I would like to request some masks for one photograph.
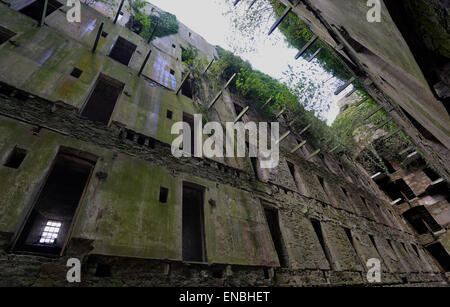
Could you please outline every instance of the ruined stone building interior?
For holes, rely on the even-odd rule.
[[[360,21],[367,11],[366,0],[280,0],[289,14],[307,20],[318,39],[331,48],[354,75],[343,88],[357,80],[366,92],[399,128],[395,132],[383,132],[373,140],[373,147],[403,132],[413,144],[397,151],[391,148],[378,154],[386,168],[366,166],[359,158],[326,147],[309,132],[314,128],[296,120],[293,114],[279,108],[269,115],[262,106],[232,90],[224,78],[217,87],[211,83],[214,66],[220,57],[218,49],[179,21],[177,33],[150,39],[129,25],[136,21],[130,2],[126,0],[120,10],[101,1],[81,1],[82,22],[67,22],[66,15],[69,8],[63,0],[0,0],[0,253],[0,286],[66,286],[67,259],[78,258],[82,265],[82,286],[448,286],[450,277],[449,132],[450,62],[448,22],[446,26],[447,54],[410,29],[411,17],[399,7],[409,1],[382,1],[384,23],[372,24]],[[175,158],[171,152],[171,126],[180,120],[194,126],[194,114],[202,114],[205,121],[234,122],[239,115],[242,122],[280,122],[280,165],[270,169],[261,167],[261,158]],[[366,277],[368,259],[381,259],[381,282],[371,283]],[[198,72],[190,72],[182,53],[194,46],[202,63]],[[431,0],[431,4],[449,19],[446,1]],[[148,16],[164,13],[148,1],[142,9]],[[251,1],[242,0],[235,5],[248,5]],[[361,149],[360,156],[374,154]]]

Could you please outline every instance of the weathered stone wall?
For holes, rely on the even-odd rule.
[[[149,47],[139,37],[88,8],[87,18],[78,30],[61,21],[60,11],[50,15],[44,28],[38,29],[33,26],[36,22],[0,4],[0,12],[3,17],[0,24],[19,34],[14,38],[18,46],[6,42],[0,46],[1,80],[0,109],[0,176],[2,180],[0,199],[0,278],[2,285],[65,285],[66,261],[69,257],[79,257],[83,263],[83,285],[140,285],[202,286],[211,285],[260,286],[265,285],[323,285],[368,284],[365,274],[367,258],[382,258],[383,285],[412,283],[433,285],[446,283],[441,271],[427,252],[420,247],[415,236],[400,224],[401,219],[392,209],[383,194],[370,188],[370,179],[349,160],[337,161],[326,153],[307,162],[304,153],[289,154],[296,140],[288,137],[281,145],[280,165],[266,174],[265,180],[256,179],[248,158],[214,160],[203,158],[175,158],[171,153],[170,144],[174,137],[170,132],[171,124],[182,119],[182,112],[200,113],[193,101],[181,95],[176,96],[167,80],[167,68],[178,66],[175,80],[179,81],[183,67],[174,57],[170,41],[189,38],[189,30],[183,26],[179,34],[155,41],[162,48],[145,69],[147,77],[158,76],[151,82],[136,73]],[[11,247],[44,182],[56,154],[61,146],[98,156],[94,171],[81,202],[69,243],[63,257],[54,259],[40,256],[12,253]],[[205,187],[204,211],[207,264],[191,264],[182,262],[181,225],[182,182],[191,182]],[[80,116],[79,111],[100,72],[123,82],[125,86],[109,126],[94,123]],[[264,213],[264,206],[278,209],[280,226],[287,257],[287,268],[281,268]],[[107,52],[119,34],[136,43],[141,54],[136,52],[128,68],[107,57]],[[226,91],[207,115],[225,121],[234,119],[233,97]],[[19,169],[4,168],[3,163],[14,145],[27,149],[27,155]],[[94,56],[90,50],[99,21],[104,21],[108,35]],[[330,262],[326,257],[310,219],[320,222]],[[83,69],[82,78],[73,81],[69,75],[74,65]],[[159,203],[159,186],[169,188],[167,203]],[[95,276],[98,265],[110,267],[110,277]],[[254,107],[244,120],[266,120]],[[294,165],[296,178],[304,191],[300,192],[290,172],[286,160]],[[125,138],[127,129],[135,132],[147,140],[140,145],[137,137]],[[212,46],[205,45],[198,49],[212,51],[202,56],[210,57],[214,52]],[[411,243],[418,247],[421,256],[413,255]],[[166,117],[167,108],[175,114],[170,122]],[[323,189],[317,176],[323,177],[327,193]],[[349,229],[354,249],[344,228]],[[372,245],[369,235],[373,236],[376,246]]]

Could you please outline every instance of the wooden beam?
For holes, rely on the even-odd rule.
[[[311,126],[311,124],[308,125],[298,134],[301,135],[308,130]]]
[[[189,72],[183,79],[178,89],[177,88],[176,95],[178,95],[179,94],[184,84],[188,79],[189,78],[191,73]]]
[[[320,153],[321,149],[319,149],[317,150],[307,157],[306,160],[309,160],[315,156]]]
[[[233,5],[235,6],[242,0],[236,0]]]
[[[43,9],[42,12],[41,19],[39,25],[39,27],[42,27],[44,25],[45,21],[46,15],[48,4],[48,0],[45,0],[44,3]]]
[[[343,85],[337,89],[334,93],[334,95],[338,95],[354,82],[357,79],[354,76],[352,77]]]
[[[93,55],[95,53],[97,48],[98,44],[102,31],[104,25],[103,21],[100,25],[99,29],[97,33],[96,38],[92,51]]]
[[[236,76],[238,74],[234,73],[233,75],[228,81],[223,89],[227,89],[228,87]]]
[[[288,6],[282,14],[276,21],[272,26],[269,31],[268,35],[271,35],[273,32],[279,25],[284,19],[292,9],[292,7]]]
[[[118,10],[114,19],[113,24],[116,24],[117,21],[123,6],[125,0],[122,0],[119,6]]]
[[[385,121],[377,126],[377,127],[374,128],[375,131],[381,128],[394,119],[391,117],[389,118]]]
[[[241,112],[236,118],[234,121],[234,123],[238,122],[245,114],[249,109],[249,106],[248,106],[242,111]]]
[[[276,116],[276,118],[278,118],[286,111],[286,107],[284,107]]]
[[[210,109],[220,97],[223,93],[222,89],[214,98],[208,106],[208,109]]]
[[[273,98],[271,96],[262,106],[261,108],[263,108],[271,102]]]
[[[214,57],[209,63],[203,73],[204,74],[207,72],[212,65],[215,60]]]
[[[321,46],[314,54],[310,56],[311,57],[306,60],[309,62],[311,62],[319,53],[323,48]]]
[[[258,0],[253,0],[249,6],[248,10],[249,9],[251,9],[256,2]]]
[[[297,151],[307,143],[306,139],[305,141],[304,141],[299,144],[293,149],[292,148],[291,153],[295,153]]]
[[[309,48],[317,39],[319,37],[316,35],[314,35],[306,44],[297,54],[295,57],[296,60],[300,58]]]
[[[396,129],[394,132],[393,132],[383,137],[382,140],[385,140],[393,136],[401,131],[401,128]]]
[[[331,149],[329,153],[332,153],[336,150],[342,145],[340,144],[339,144],[336,146],[332,149]]]
[[[154,29],[153,27],[153,31],[152,31],[147,43],[149,44],[151,41],[159,25],[159,23],[156,23]]]
[[[279,140],[276,141],[276,144],[278,144],[282,141],[288,136],[290,135],[291,131],[288,131],[282,135],[279,139]]]
[[[358,107],[369,99],[368,95],[367,97],[364,98],[355,105],[355,107]]]
[[[378,107],[374,110],[365,116],[362,120],[363,123],[365,121],[374,115],[382,109],[383,109],[383,106],[380,106]]]

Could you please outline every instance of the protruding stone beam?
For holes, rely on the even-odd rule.
[[[297,151],[307,143],[306,139],[305,141],[304,141],[299,144],[293,149],[292,148],[291,153],[295,153]]]
[[[319,149],[317,150],[307,157],[306,160],[309,160],[315,156],[320,153],[321,149]]]
[[[374,128],[375,131],[381,128],[394,119],[391,117],[390,117],[382,123],[378,125],[378,126]]]
[[[263,105],[261,108],[263,108],[269,104],[272,100],[274,98],[270,97]]]
[[[122,0],[119,6],[118,10],[114,19],[113,24],[116,24],[121,11],[125,0]]]
[[[334,95],[338,95],[354,82],[357,79],[354,76],[350,78],[345,84],[340,87],[335,91]]]
[[[236,76],[237,74],[235,73],[229,80],[224,87],[214,98],[208,106],[208,109],[210,109],[220,97],[223,93],[223,89],[224,91],[230,84]]]
[[[332,153],[338,149],[341,145],[342,144],[340,144],[336,145],[333,149],[331,149],[329,153]]]
[[[295,122],[297,120],[294,119],[292,120],[288,123],[288,126],[292,126]]]
[[[44,25],[45,21],[46,15],[48,4],[48,0],[45,0],[44,2],[41,18],[39,25],[41,28]]]
[[[395,135],[401,131],[401,128],[396,129],[394,132],[393,132],[389,134],[382,138],[382,140],[385,140]]]
[[[282,135],[276,142],[276,144],[278,144],[282,141],[288,136],[290,135],[291,131],[288,131]]]
[[[147,63],[152,52],[152,50],[148,50],[150,51],[148,52],[145,59],[144,60],[143,64],[142,64],[138,74],[139,77],[141,75]]]
[[[311,126],[311,124],[307,125],[298,135],[301,135],[308,130]]]
[[[377,107],[375,110],[374,110],[365,116],[362,120],[363,123],[365,121],[374,115],[378,112],[384,107],[382,106]]]
[[[181,83],[176,92],[176,94],[177,96],[180,92],[184,84],[188,79],[189,78],[191,73],[189,72],[183,79]]]
[[[227,89],[228,87],[234,79],[236,77],[237,73],[234,73],[230,79],[228,81],[223,89]]]
[[[314,35],[307,43],[297,54],[295,57],[296,60],[300,58],[309,48],[317,39],[319,37],[316,35]]]
[[[390,203],[390,205],[395,205],[402,202],[402,200],[403,199],[399,198],[395,200]]]
[[[258,0],[253,0],[249,6],[248,10],[249,9],[251,9],[256,2]]]
[[[346,93],[345,98],[347,98],[351,96],[351,95],[357,91],[357,90],[356,86],[354,89],[347,94]]]
[[[154,29],[153,27],[153,31],[152,31],[147,43],[149,44],[151,41],[159,25],[159,23],[156,23]]]
[[[235,6],[242,0],[236,0],[233,5]]]
[[[355,107],[358,107],[362,104],[368,100],[369,100],[369,97],[368,96],[364,98],[355,105]]]
[[[249,109],[249,106],[247,106],[236,118],[234,121],[234,123],[237,123],[246,113]]]
[[[97,33],[96,38],[92,51],[92,53],[95,53],[97,48],[98,44],[102,31],[104,25],[103,21],[100,25],[99,29]]]
[[[215,59],[213,58],[209,63],[203,73],[203,74],[207,74],[206,73],[212,65],[214,63]]]
[[[286,107],[284,107],[276,116],[277,120],[286,110]]]
[[[413,146],[411,146],[403,150],[398,154],[401,155],[402,155],[410,151],[415,149],[415,147]]]
[[[220,97],[223,93],[222,89],[214,98],[208,106],[208,109],[210,109]]]
[[[386,174],[382,172],[377,172],[377,173],[371,176],[371,179],[375,181],[376,180],[380,180],[386,177]]]
[[[321,47],[317,50],[315,50],[317,51],[306,60],[309,62],[311,62],[319,53],[323,48]]]
[[[268,35],[271,35],[273,32],[279,25],[284,19],[292,9],[292,7],[288,6],[282,14],[276,21],[272,26],[269,31]]]

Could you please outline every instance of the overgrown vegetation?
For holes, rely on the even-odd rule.
[[[340,60],[333,49],[327,44],[317,39],[312,46],[306,51],[304,57],[307,58],[313,54],[318,48],[323,48],[316,57],[321,65],[325,70],[341,80],[346,80],[350,78],[352,74]],[[279,26],[279,30],[285,37],[289,45],[299,50],[314,36],[314,34],[306,23],[295,14],[290,12]],[[287,7],[277,0],[268,0],[272,6],[276,16],[280,16]]]
[[[155,26],[157,26],[156,30],[152,39],[154,39],[157,37],[162,37],[178,33],[179,29],[179,25],[175,15],[168,13],[169,12],[158,11],[155,13],[150,13],[149,5],[146,1],[140,0],[135,0],[130,2],[133,13],[133,17],[130,21],[129,25],[134,31],[147,40],[149,40]]]
[[[220,47],[217,47],[219,58],[210,70],[209,77],[210,81],[218,88],[235,73],[237,74],[235,81],[230,84],[230,91],[243,97],[261,108],[269,98],[273,98],[272,102],[265,106],[263,110],[266,115],[273,118],[276,112],[286,107],[287,120],[295,120],[294,126],[299,132],[308,125],[312,125],[307,133],[310,137],[307,141],[318,147],[332,147],[336,145],[337,138],[332,137],[333,133],[324,121],[320,120],[314,115],[314,111],[307,111],[300,103],[300,97],[294,94],[289,87],[275,79],[259,71],[253,69],[249,63],[236,56],[231,52],[227,51]]]

